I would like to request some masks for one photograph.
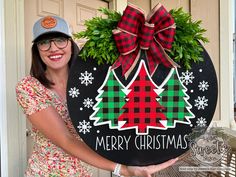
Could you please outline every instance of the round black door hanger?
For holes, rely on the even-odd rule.
[[[93,59],[88,59],[85,61],[79,58],[72,65],[69,77],[67,89],[67,102],[70,116],[73,124],[76,130],[85,143],[95,151],[106,158],[116,162],[128,165],[145,165],[161,163],[169,159],[179,156],[188,150],[188,143],[187,136],[195,126],[208,126],[212,119],[215,110],[217,99],[217,80],[214,67],[206,51],[203,52],[204,62],[193,64],[191,70],[186,70],[182,68],[169,68],[159,65],[153,76],[150,76],[145,55],[142,53],[136,66],[126,80],[122,75],[121,67],[114,70],[108,65],[97,65]]]

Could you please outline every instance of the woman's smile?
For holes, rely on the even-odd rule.
[[[54,55],[49,55],[48,58],[53,61],[60,61],[58,60],[62,59],[63,55],[61,54],[52,54]]]

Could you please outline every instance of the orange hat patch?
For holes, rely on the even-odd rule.
[[[48,16],[44,18],[41,22],[41,26],[47,29],[54,28],[56,26],[57,22],[58,21],[54,18],[50,16]]]

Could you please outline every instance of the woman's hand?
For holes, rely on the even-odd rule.
[[[151,175],[170,166],[174,164],[178,159],[179,158],[174,158],[176,159],[172,159],[160,164],[156,165],[145,166],[141,167],[137,166],[127,166],[127,171],[129,175],[127,176],[131,176],[146,177],[151,177]]]

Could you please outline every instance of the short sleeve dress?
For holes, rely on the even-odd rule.
[[[34,144],[32,153],[28,161],[28,164],[25,176],[30,177],[91,177],[91,167],[78,159],[66,153],[60,148],[55,145],[35,128],[32,126],[32,135],[34,140]],[[26,115],[30,115],[41,110],[51,106],[55,108],[65,123],[70,132],[79,140],[81,140],[78,136],[73,126],[69,117],[67,106],[54,92],[48,89],[43,85],[35,78],[31,76],[26,76],[17,84],[16,89],[17,100]]]

